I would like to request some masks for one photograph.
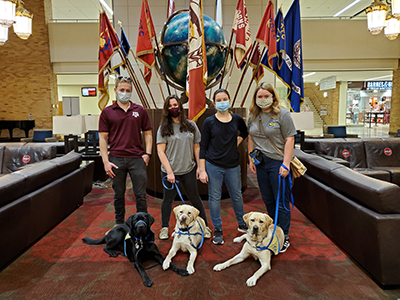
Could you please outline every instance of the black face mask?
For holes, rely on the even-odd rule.
[[[174,118],[178,117],[180,113],[180,111],[179,107],[171,107],[173,108],[169,108],[169,114]]]

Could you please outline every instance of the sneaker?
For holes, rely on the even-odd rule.
[[[237,230],[240,232],[244,232],[245,233],[247,232],[248,228],[246,224],[241,224],[243,225],[239,225]]]
[[[159,235],[159,239],[164,240],[169,238],[168,233],[168,227],[162,227],[162,229],[160,231]]]
[[[220,229],[216,229],[214,233],[213,242],[213,243],[217,245],[221,245],[224,244],[223,238],[222,235],[222,230]]]
[[[211,229],[207,226],[205,229],[204,234],[204,238],[208,239],[211,238],[212,233]]]
[[[286,251],[290,245],[289,238],[288,236],[285,236],[285,239],[281,250],[279,251],[282,253]]]

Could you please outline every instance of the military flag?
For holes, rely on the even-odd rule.
[[[238,68],[242,68],[247,57],[251,49],[252,44],[251,39],[251,34],[246,5],[244,0],[239,0],[237,6],[235,13],[234,23],[232,28],[232,32],[236,34],[236,41],[234,51],[235,58],[236,64]]]
[[[98,106],[100,110],[103,110],[106,106],[109,100],[108,83],[109,70],[110,66],[110,62],[115,51],[117,51],[120,46],[118,38],[115,33],[113,28],[105,12],[101,12],[99,20],[99,58],[98,73],[99,71],[98,85],[99,95]]]
[[[205,44],[204,35],[203,10],[202,0],[190,0],[188,46],[188,73],[187,88],[189,103],[189,119],[195,121],[203,114],[206,109],[206,104],[205,87],[207,83],[207,65]]]
[[[256,40],[264,46],[268,52],[268,63],[271,69],[272,67],[273,59],[276,55],[276,39],[275,24],[273,8],[273,3],[269,2],[264,13],[263,17],[256,36]]]
[[[155,36],[155,31],[147,1],[148,0],[143,0],[142,3],[140,19],[138,32],[136,53],[137,59],[141,61],[147,68],[151,69],[153,66],[155,61],[155,57],[152,43],[151,39]]]
[[[167,0],[168,2],[167,15],[167,19],[174,13],[175,9],[175,1],[173,0]]]

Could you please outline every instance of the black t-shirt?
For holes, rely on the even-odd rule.
[[[209,117],[204,121],[201,132],[202,136],[200,146],[200,159],[205,159],[209,162],[219,167],[226,168],[231,168],[236,167],[239,163],[239,153],[237,147],[237,137],[240,136],[245,140],[248,135],[247,127],[241,116],[233,113],[231,122],[223,123],[218,120],[215,115]]]

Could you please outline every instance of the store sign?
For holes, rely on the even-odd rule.
[[[320,85],[320,91],[332,89],[335,89],[336,87],[336,76],[329,76],[331,77],[326,77],[321,79],[320,82],[319,87]]]
[[[320,105],[320,116],[327,116],[328,114],[328,105]]]
[[[366,82],[366,86],[365,84],[367,90],[391,90],[392,88],[392,81],[370,81]]]

